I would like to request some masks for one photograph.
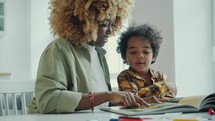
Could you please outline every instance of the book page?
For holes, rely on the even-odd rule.
[[[169,102],[166,102],[159,104],[152,103],[150,107],[146,107],[142,106],[138,108],[132,108],[124,109],[117,106],[115,107],[109,107],[103,108],[100,110],[111,112],[120,114],[125,115],[131,116],[138,115],[148,115],[155,114],[172,113],[179,112],[188,113],[195,112],[204,111],[210,107],[211,107],[215,108],[215,93],[211,93],[213,94],[207,95],[198,96],[186,97],[176,98]],[[201,109],[200,107],[201,104]]]
[[[101,108],[101,110],[111,112],[120,114],[125,115],[141,115],[158,114],[168,113],[183,112],[194,112],[198,111],[194,106],[190,105],[183,105],[176,103],[160,103],[162,104],[157,104],[150,107],[146,107],[132,108],[124,109],[117,106],[115,107],[111,107]]]
[[[206,96],[194,96],[192,97],[185,97],[181,99],[178,103],[182,104],[191,105],[195,106],[195,107],[199,108],[201,103]]]

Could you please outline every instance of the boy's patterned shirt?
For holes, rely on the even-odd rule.
[[[169,90],[165,82],[166,81],[168,81],[166,75],[160,72],[156,72],[151,69],[149,71],[151,75],[151,79],[152,83],[151,85],[147,84],[145,80],[142,78],[135,72],[130,68],[128,69],[123,71],[119,74],[117,78],[119,89],[121,91],[128,91],[133,93],[138,96],[142,98],[146,98],[149,97],[154,96],[158,98],[159,98],[162,96],[169,98],[174,98],[169,94]]]

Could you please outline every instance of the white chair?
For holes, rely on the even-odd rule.
[[[35,81],[33,80],[20,81],[4,80],[0,80],[0,115],[10,115],[27,114],[26,99],[26,94],[30,94],[31,98],[32,97],[34,93],[34,89]],[[21,103],[21,113],[20,111],[17,107],[18,102],[17,104],[18,99]],[[11,108],[10,104],[11,106],[12,104],[12,110]]]

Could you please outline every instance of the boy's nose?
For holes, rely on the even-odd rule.
[[[145,56],[141,53],[139,53],[138,56],[140,58],[144,57]]]

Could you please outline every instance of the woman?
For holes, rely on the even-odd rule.
[[[112,92],[110,82],[109,72],[105,57],[105,51],[102,47],[107,41],[109,36],[113,35],[120,30],[122,23],[128,15],[129,10],[133,4],[133,0],[51,0],[50,3],[51,14],[50,19],[50,24],[54,35],[60,36],[59,38],[51,42],[44,51],[40,59],[36,81],[35,90],[35,96],[28,108],[30,113],[67,113],[90,108],[93,110],[95,106],[101,105],[108,106],[104,103],[119,104],[123,106],[123,108],[134,107],[141,105],[149,106],[144,100],[128,92]]]

